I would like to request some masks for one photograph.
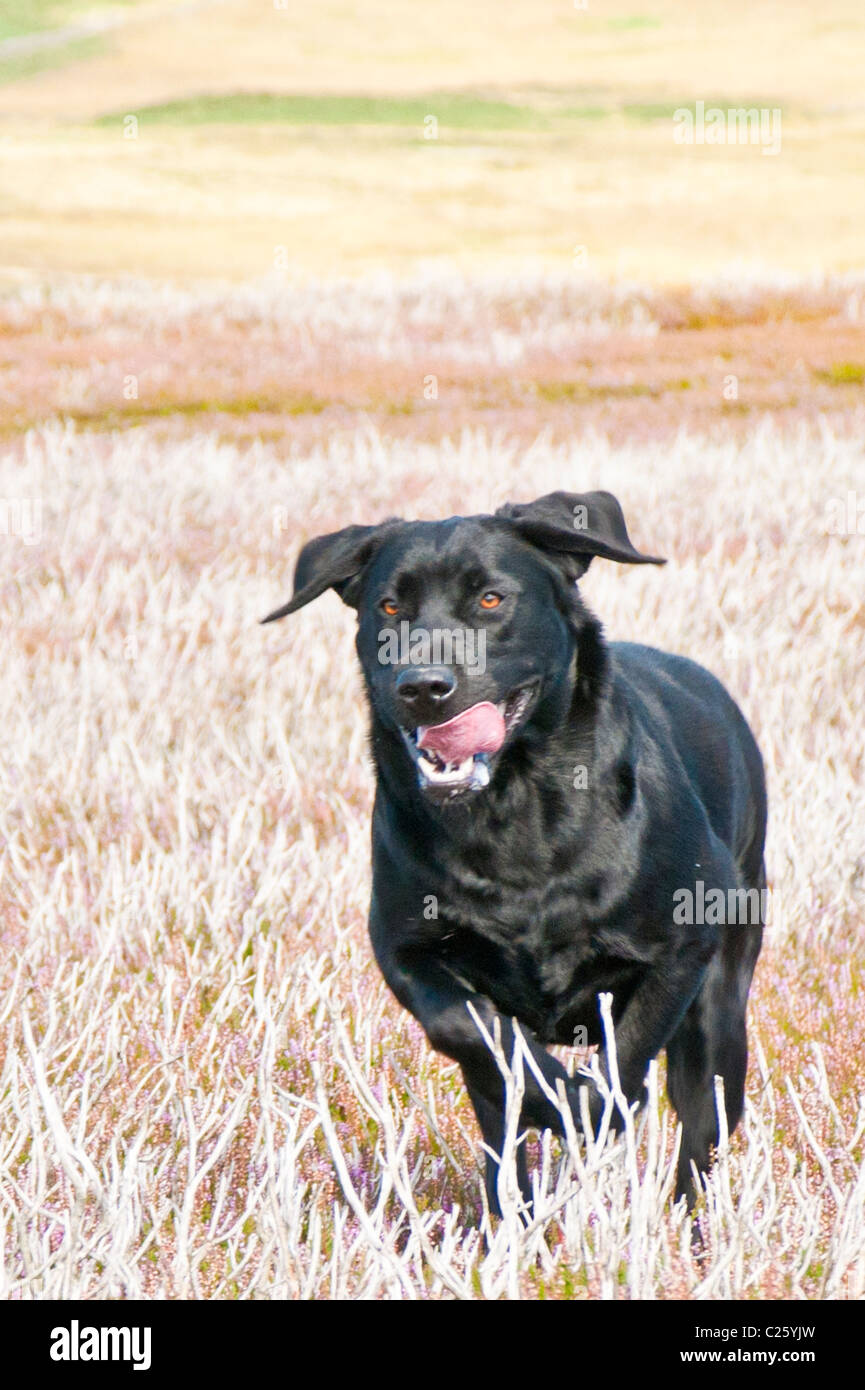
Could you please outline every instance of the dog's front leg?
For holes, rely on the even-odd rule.
[[[504,1149],[507,1120],[503,1093],[498,1103],[494,1103],[473,1086],[464,1069],[463,1074],[485,1145],[485,1187],[489,1209],[493,1215],[502,1216],[499,1194],[499,1176],[502,1153]],[[527,1210],[531,1210],[532,1194],[524,1142],[517,1146],[515,1158],[516,1175],[519,1191]]]
[[[494,1106],[503,1107],[504,1080],[495,1057],[468,1006],[471,1006],[490,1038],[499,1037],[506,1062],[513,1062],[516,1037],[512,1020],[497,1010],[489,999],[458,980],[445,965],[429,954],[412,949],[383,964],[384,975],[399,1000],[421,1023],[433,1048],[459,1062],[470,1090]],[[539,1083],[532,1066],[525,1065],[521,1124],[537,1128],[561,1128],[560,1114]],[[553,1058],[525,1026],[520,1030],[537,1069],[554,1095],[558,1078],[570,1089],[573,1085],[564,1067]]]
[[[646,1075],[651,1062],[670,1040],[699,990],[709,962],[718,946],[714,932],[680,944],[649,969],[636,989],[615,1026],[616,1067],[621,1090],[629,1105],[643,1102]],[[590,1099],[590,1112],[596,1125],[603,1110],[603,1101],[594,1087]],[[603,1047],[600,1057],[602,1075],[609,1081],[611,1074],[608,1050]],[[612,1128],[617,1128],[617,1118],[614,1114]]]
[[[512,1020],[498,1011],[490,1000],[456,978],[434,955],[416,947],[398,952],[379,954],[379,963],[391,988],[401,1003],[420,1021],[432,1046],[460,1064],[486,1146],[495,1155],[501,1155],[505,1132],[505,1079],[483,1033],[499,1039],[507,1064],[513,1063],[516,1037]],[[523,1066],[524,1091],[519,1120],[520,1129],[532,1128],[562,1130],[561,1115],[539,1083],[535,1068],[553,1095],[557,1094],[557,1081],[561,1080],[567,1093],[579,1128],[577,1091],[565,1068],[551,1056],[527,1028],[521,1026],[521,1035],[535,1066]],[[497,1187],[499,1160],[487,1154],[486,1185],[491,1211],[500,1215]],[[517,1152],[517,1172],[520,1191],[527,1204],[531,1195],[523,1145]],[[484,1031],[469,1011],[471,1005]]]

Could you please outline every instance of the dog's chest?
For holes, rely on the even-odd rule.
[[[477,893],[457,893],[440,909],[440,948],[442,958],[458,977],[491,1000],[501,1012],[523,1019],[542,1038],[551,1040],[562,1032],[561,1021],[574,1007],[583,1014],[594,997],[596,980],[604,971],[599,950],[593,938],[594,922],[579,891],[563,882],[553,882],[534,892],[490,891],[484,899]]]

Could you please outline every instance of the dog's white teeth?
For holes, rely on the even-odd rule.
[[[461,761],[444,764],[434,757],[427,756],[425,749],[420,751],[419,766],[427,784],[444,785],[457,785],[470,782],[476,787],[485,787],[490,782],[489,770],[484,761],[471,755]]]
[[[490,772],[488,764],[484,761],[479,759],[474,767],[472,776],[474,787],[483,788],[490,784]]]
[[[424,766],[424,772],[429,781],[441,784],[467,780],[473,769],[474,759],[472,755],[460,762],[449,763],[442,766],[423,758]]]

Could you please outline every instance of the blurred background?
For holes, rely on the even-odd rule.
[[[575,245],[586,247],[586,266],[598,273],[670,283],[738,264],[802,272],[851,269],[862,262],[865,12],[858,0],[711,0],[698,6],[683,0],[508,0],[439,0],[422,6],[387,0],[355,5],[336,0],[125,0],[106,5],[78,0],[4,0],[0,22],[0,130],[2,137],[3,274],[63,271],[241,279],[267,273],[281,244],[291,273],[337,276],[384,265],[396,273],[438,256],[470,267],[570,266]],[[683,149],[672,141],[672,112],[701,100],[708,106],[781,109],[783,116],[782,156],[737,148]]]
[[[542,0],[337,3],[333,0],[130,0],[101,6],[72,0],[4,0],[0,35],[0,316],[13,318],[21,349],[0,366],[0,430],[14,434],[54,414],[96,427],[187,420],[235,436],[313,438],[364,419],[383,423],[391,433],[440,437],[466,425],[505,426],[519,436],[595,422],[614,434],[740,424],[768,409],[780,421],[844,412],[862,400],[865,366],[855,272],[863,265],[865,110],[862,85],[865,14],[859,1],[729,0],[696,6],[683,0]],[[677,144],[675,112],[758,110],[778,131],[771,149],[764,144]],[[287,294],[314,287],[324,297],[299,343],[267,326]],[[356,306],[351,326],[322,335],[323,303]],[[30,292],[57,317],[52,334],[25,309]],[[159,321],[142,341],[140,292]],[[192,291],[203,316],[190,327],[181,291]],[[410,303],[444,293],[433,320]]]

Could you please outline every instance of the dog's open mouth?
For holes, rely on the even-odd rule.
[[[480,702],[445,723],[402,731],[416,767],[421,790],[446,797],[485,789],[491,780],[490,759],[498,754],[508,737],[524,719],[539,687],[535,684],[519,688],[499,703]]]

